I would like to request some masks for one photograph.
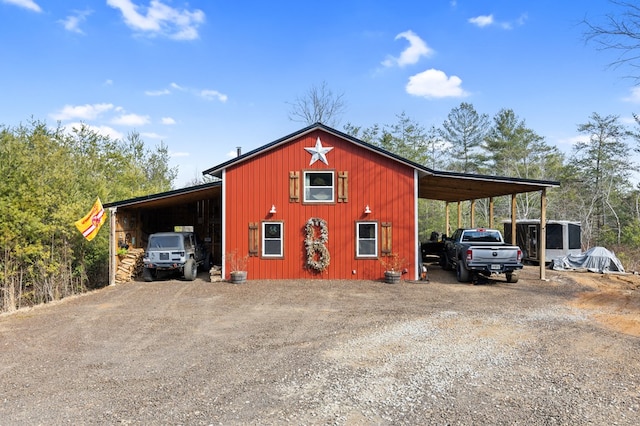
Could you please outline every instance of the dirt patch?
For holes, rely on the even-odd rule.
[[[579,293],[571,305],[586,311],[601,323],[617,331],[635,336],[640,336],[640,275],[632,274],[621,275],[617,274],[598,274],[586,272],[569,272],[569,277],[577,283],[591,290]]]
[[[232,424],[255,425],[290,424],[604,424],[635,425],[640,414],[640,366],[636,360],[640,341],[635,335],[637,324],[614,322],[614,318],[631,320],[638,310],[636,281],[632,278],[547,271],[548,282],[537,280],[538,268],[526,267],[516,285],[499,278],[480,285],[458,284],[453,273],[431,267],[428,282],[409,282],[391,285],[378,281],[249,281],[241,285],[207,282],[205,275],[192,282],[173,280],[118,285],[42,307],[0,316],[0,415],[3,424]]]

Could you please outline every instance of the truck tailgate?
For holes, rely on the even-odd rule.
[[[518,248],[513,246],[507,247],[499,247],[472,247],[472,262],[480,262],[490,264],[494,263],[498,264],[507,263],[518,263]]]

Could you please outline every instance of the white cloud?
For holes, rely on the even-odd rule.
[[[227,95],[221,93],[215,90],[203,90],[200,92],[200,96],[208,100],[214,100],[216,99],[223,103],[227,101],[228,98]]]
[[[525,13],[524,13],[516,20],[516,24],[519,26],[524,25],[527,19],[528,19],[528,15]]]
[[[71,133],[72,129],[79,129],[83,127],[83,126],[96,133],[100,135],[109,137],[113,140],[123,139],[124,135],[123,134],[108,126],[101,126],[89,125],[85,123],[76,122],[66,124],[64,127],[67,133]]]
[[[161,122],[165,125],[172,125],[176,124],[176,122],[173,118],[169,117],[162,117]]]
[[[158,134],[154,132],[143,132],[145,133],[141,133],[141,135],[143,138],[152,139],[163,139],[163,136]]]
[[[2,0],[3,3],[9,4],[17,6],[33,11],[37,12],[41,12],[42,10],[38,4],[35,1],[31,0]]]
[[[461,87],[462,81],[459,77],[455,76],[448,77],[443,71],[432,69],[428,70],[410,77],[406,89],[407,93],[416,96],[431,98],[458,97],[464,97],[468,95]]]
[[[625,124],[626,125],[634,125],[638,124],[633,116],[621,116],[620,119],[621,123]]]
[[[491,14],[489,15],[482,15],[475,17],[469,18],[468,22],[481,28],[492,26],[498,26],[505,30],[509,30],[513,29],[514,25],[520,26],[524,25],[527,19],[527,14],[523,14],[512,22],[508,21],[495,21],[493,15]]]
[[[205,13],[198,9],[190,10],[178,10],[167,5],[158,0],[151,0],[149,6],[145,8],[137,5],[131,0],[107,0],[107,4],[115,9],[119,9],[123,16],[126,24],[135,31],[146,33],[152,36],[157,35],[163,35],[176,40],[192,40],[198,38],[198,28],[205,20]],[[138,9],[146,9],[141,14]]]
[[[555,144],[558,146],[563,146],[568,148],[565,149],[573,149],[574,146],[579,143],[589,143],[590,139],[589,135],[576,135],[571,137],[563,138],[558,139]]]
[[[63,20],[59,21],[64,27],[67,31],[74,32],[80,34],[85,34],[80,27],[80,24],[84,22],[89,15],[93,12],[87,9],[86,11],[74,11],[74,14],[69,16]]]
[[[158,90],[149,90],[144,92],[148,96],[158,96],[169,95],[176,91],[189,93],[189,94],[203,98],[207,100],[217,100],[224,103],[228,100],[228,96],[216,90],[208,89],[195,89],[181,86],[174,82],[169,84],[169,88]]]
[[[635,103],[640,103],[640,87],[634,87],[630,89],[631,94],[627,97],[623,98],[623,101]]]
[[[61,121],[73,119],[88,120],[93,120],[103,113],[114,108],[113,104],[105,103],[99,104],[88,104],[75,106],[69,105],[65,105],[59,112],[51,114],[52,118],[56,120],[61,120]]]
[[[493,15],[482,15],[477,17],[471,18],[468,19],[468,22],[478,26],[479,27],[485,27],[490,25],[494,23],[494,20]]]
[[[182,157],[187,157],[191,155],[187,152],[169,152],[169,156],[173,158]]]
[[[159,90],[150,90],[143,92],[148,96],[161,96],[168,95],[171,93],[169,89],[163,89]]]
[[[148,124],[150,121],[149,116],[144,116],[136,114],[130,113],[132,114],[123,114],[110,121],[114,124],[128,126],[140,126]]]
[[[400,67],[417,63],[422,56],[426,57],[431,56],[434,52],[421,38],[412,31],[410,30],[401,33],[396,36],[395,40],[403,38],[409,41],[409,45],[397,58],[390,56],[384,61],[382,62],[382,66],[389,67],[396,65]]]

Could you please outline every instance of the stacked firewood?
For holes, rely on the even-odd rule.
[[[126,255],[120,259],[116,274],[116,283],[123,283],[132,281],[133,278],[141,274],[144,266],[143,261],[144,249],[140,248],[129,248]]]
[[[210,270],[210,281],[213,282],[220,282],[223,280],[222,277],[222,270],[220,266],[216,265],[214,265]]]

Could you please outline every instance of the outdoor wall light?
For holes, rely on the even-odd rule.
[[[275,205],[272,205],[270,210],[269,212],[270,214],[274,214],[276,213],[276,209]]]
[[[366,214],[370,214],[372,212],[369,206],[370,205],[366,205],[364,212]]]

